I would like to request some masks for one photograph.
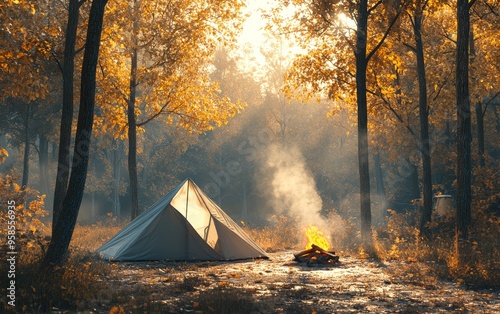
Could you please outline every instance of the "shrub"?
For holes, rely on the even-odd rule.
[[[12,251],[7,240],[12,240],[11,244],[15,245],[15,249],[19,254],[17,258],[20,259],[33,254],[43,245],[43,230],[45,227],[41,219],[48,214],[43,207],[45,195],[41,195],[38,191],[28,188],[22,189],[18,184],[14,183],[15,177],[8,175],[0,174],[0,204],[5,205],[0,207],[0,227],[3,233],[8,234],[7,230],[12,231],[12,238],[2,237],[0,241],[1,246],[0,251]],[[9,229],[15,226],[15,229]]]
[[[400,214],[390,211],[386,228],[380,228],[375,234],[375,244],[378,256],[384,259],[417,262],[425,262],[434,268],[434,273],[441,277],[456,280],[472,288],[487,288],[498,287],[500,283],[500,245],[497,238],[500,233],[500,218],[491,213],[488,214],[480,210],[476,210],[473,218],[474,222],[471,227],[469,244],[466,251],[463,251],[459,262],[455,245],[456,241],[453,220],[441,220],[437,219],[430,224],[431,234],[430,239],[425,239],[420,236],[418,228],[414,226],[415,214],[410,212]]]
[[[104,283],[99,278],[110,272],[110,264],[94,259],[91,255],[77,252],[73,252],[63,266],[57,267],[51,272],[40,272],[41,263],[40,254],[36,254],[30,259],[26,257],[18,262],[16,266],[16,309],[20,309],[24,312],[47,312],[54,308],[69,310],[75,310],[88,309],[90,300],[99,299],[102,293],[106,288]],[[1,282],[2,294],[6,293],[4,287],[7,287],[6,276],[2,276]],[[1,269],[2,274],[7,270]]]
[[[41,260],[49,241],[46,236],[49,232],[48,228],[42,223],[42,218],[48,214],[44,209],[44,195],[40,195],[38,191],[29,188],[23,189],[14,182],[14,176],[0,174],[0,204],[14,204],[15,210],[15,249],[17,253],[16,258],[15,278],[0,277],[0,294],[5,295],[11,279],[15,279],[16,287],[16,311],[23,312],[49,312],[53,307],[71,310],[84,309],[86,301],[97,298],[102,285],[98,277],[107,271],[107,264],[94,260],[87,251],[73,250],[64,266],[55,268],[52,272],[40,272]],[[0,226],[3,235],[4,230],[8,230],[9,220],[9,206],[1,206]],[[6,237],[1,236],[1,242],[0,255],[6,256],[5,252],[11,251]],[[5,261],[0,264],[0,273],[7,274],[9,265]],[[0,309],[5,310],[15,310],[4,304]],[[90,236],[94,233],[87,230]]]
[[[297,223],[292,219],[282,215],[278,216],[274,215],[271,220],[271,225],[260,228],[253,228],[243,227],[244,231],[261,247],[268,252],[273,252],[297,247],[300,242],[297,231]]]

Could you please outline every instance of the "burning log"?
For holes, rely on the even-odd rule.
[[[306,262],[308,266],[315,264],[333,264],[339,262],[339,256],[335,255],[335,252],[331,251],[329,252],[314,244],[313,243],[310,249],[294,254],[295,260],[299,262]]]

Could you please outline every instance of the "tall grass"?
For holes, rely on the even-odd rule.
[[[454,246],[454,222],[437,220],[431,225],[432,235],[429,240],[422,239],[415,225],[417,219],[413,213],[400,214],[391,211],[385,228],[380,228],[374,233],[377,252],[382,259],[387,260],[406,261],[402,270],[412,274],[412,278],[425,285],[433,285],[440,279],[451,279],[473,288],[500,287],[500,251],[498,237],[500,233],[500,218],[491,214],[476,215],[471,232],[470,248],[465,259],[467,263],[459,263]],[[91,309],[102,300],[128,300],[129,295],[112,288],[106,280],[113,271],[113,265],[98,259],[93,252],[123,227],[126,222],[117,222],[112,224],[77,225],[73,236],[67,261],[62,267],[57,267],[51,272],[40,272],[40,261],[47,244],[47,238],[39,237],[21,250],[16,268],[17,298],[16,311],[37,313],[50,311],[56,308],[72,311],[81,311]],[[263,306],[260,301],[253,298],[251,292],[234,287],[224,287],[208,288],[199,277],[190,277],[168,288],[171,293],[196,293],[200,284],[205,286],[204,290],[190,297],[194,310],[216,313],[227,313],[234,312],[247,313],[246,309],[261,310]],[[264,228],[245,228],[246,232],[264,249],[271,252],[287,249],[301,249],[304,236],[301,231],[296,229],[296,223],[284,217],[277,217],[274,224]],[[333,238],[337,240],[335,249],[340,250],[352,247],[358,237],[358,232],[351,221],[344,221],[346,227],[332,231]],[[5,296],[9,278],[5,276],[0,276],[0,293]],[[163,310],[162,306],[144,299],[146,305],[145,310]],[[0,265],[0,273],[7,273],[7,264],[3,261]],[[5,303],[0,306],[0,311],[12,310]],[[346,241],[350,244],[343,246],[340,240]],[[41,232],[49,233],[48,227]]]
[[[468,250],[462,252],[463,256],[459,259],[457,255],[454,221],[436,218],[430,226],[431,235],[427,240],[420,236],[418,228],[413,225],[417,218],[414,213],[410,212],[399,214],[391,211],[388,220],[387,227],[381,228],[375,232],[375,243],[378,255],[383,259],[425,263],[433,268],[433,272],[442,279],[454,280],[471,288],[489,288],[500,287],[500,243],[498,239],[500,232],[500,218],[492,214],[481,213],[475,216],[475,220],[470,230],[470,238],[467,246]]]
[[[123,227],[119,224],[108,226],[98,224],[86,226],[77,225],[74,232],[67,259],[63,266],[56,267],[51,271],[41,271],[41,259],[48,245],[48,236],[50,232],[50,226],[39,227],[40,236],[31,238],[29,243],[20,248],[16,265],[16,307],[12,308],[4,304],[0,309],[7,311],[38,313],[49,312],[54,309],[62,309],[76,311],[92,308],[94,303],[108,293],[107,284],[102,279],[111,272],[111,264],[98,259],[93,252],[101,245]],[[9,284],[7,276],[0,276],[0,293],[6,295],[5,289]],[[6,274],[8,264],[1,262],[0,267],[0,273]]]
[[[296,249],[302,240],[301,235],[302,230],[297,230],[297,223],[291,219],[285,216],[275,216],[272,217],[270,225],[264,227],[258,228],[243,227],[244,231],[261,247],[268,252],[274,252],[289,249]]]
[[[41,252],[33,248],[28,252],[21,253],[16,268],[16,308],[5,306],[3,310],[30,313],[45,313],[55,309],[64,309],[74,311],[92,308],[91,302],[100,298],[107,288],[100,278],[105,276],[110,270],[110,264],[95,259],[91,254],[79,252],[71,253],[64,265],[60,267],[56,267],[51,271],[41,271]],[[0,280],[2,289],[2,294],[5,295],[4,287],[8,287],[6,276],[2,276]],[[1,265],[0,273],[6,273],[5,264]]]

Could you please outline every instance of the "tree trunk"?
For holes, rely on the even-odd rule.
[[[57,147],[57,143],[53,142],[49,143],[51,144],[51,161],[57,161],[57,152],[58,148]]]
[[[61,118],[59,146],[57,171],[54,195],[52,229],[53,232],[62,208],[63,199],[66,195],[70,166],[70,152],[73,112],[73,97],[74,91],[73,87],[74,81],[74,60],[77,31],[79,15],[79,9],[83,1],[75,0],[70,0],[69,3],[65,43],[63,67],[62,71],[63,81],[63,102]]]
[[[476,115],[477,128],[478,140],[478,152],[480,165],[481,167],[485,167],[485,144],[484,123],[484,119],[483,108],[481,102],[477,102],[475,107]]]
[[[25,131],[24,138],[24,146],[23,169],[23,173],[21,186],[23,190],[27,188],[28,183],[29,179],[29,164],[30,146],[30,142],[29,121],[31,113],[31,103],[26,104],[26,113],[24,121],[24,127]]]
[[[128,161],[128,166],[130,186],[131,202],[131,220],[135,219],[139,213],[138,190],[137,159],[136,161],[137,147],[137,141],[136,124],[135,109],[137,78],[137,57],[138,29],[139,29],[138,20],[139,0],[134,0],[134,12],[133,31],[132,35],[133,44],[131,60],[130,89],[127,114],[128,120],[128,136],[129,140]]]
[[[368,60],[366,55],[367,49],[367,40],[368,36],[367,32],[368,20],[368,5],[367,0],[363,0],[359,2],[356,38],[356,49],[355,53],[356,61],[356,88],[358,115],[358,157],[359,167],[360,191],[361,230],[362,242],[364,250],[370,254],[374,253],[372,234],[370,196],[369,156],[368,145],[368,136],[367,99],[367,94],[366,77]]]
[[[457,235],[459,254],[460,258],[460,243],[468,239],[468,231],[471,220],[471,178],[472,174],[471,163],[471,121],[469,91],[469,77],[468,73],[469,65],[469,56],[468,52],[470,20],[470,13],[468,0],[457,0],[457,44],[456,67],[456,90],[457,112],[457,193],[456,197],[457,215]]]
[[[39,166],[40,178],[41,192],[46,195],[45,208],[48,211],[52,205],[52,199],[50,196],[49,171],[48,173],[49,155],[48,151],[49,149],[49,143],[45,135],[41,134],[39,138]]]
[[[74,229],[83,195],[86,179],[89,156],[89,152],[94,113],[96,82],[96,68],[98,59],[104,12],[107,0],[93,0],[90,10],[84,56],[82,66],[80,103],[73,159],[70,178],[66,195],[63,202],[63,208],[56,223],[50,243],[42,265],[47,266],[52,264],[59,265],[64,261]]]
[[[482,103],[478,101],[475,106],[476,120],[477,125],[478,143],[477,141],[478,147],[478,152],[480,168],[485,166],[485,155],[484,157],[485,149],[484,124],[484,116]],[[476,54],[475,47],[475,42],[473,28],[470,28],[469,39],[470,54],[472,58],[470,59],[472,63]]]
[[[113,191],[113,214],[119,217],[121,216],[121,208],[119,190],[121,178],[121,164],[123,149],[123,141],[119,139],[115,149],[113,152]]]
[[[386,193],[383,180],[383,174],[381,165],[381,161],[380,152],[377,152],[374,156],[374,160],[375,172],[377,191],[380,201],[382,208],[382,212],[385,213],[387,209],[387,202]]]
[[[420,222],[420,233],[427,236],[428,230],[425,225],[431,221],[432,209],[432,185],[431,162],[431,151],[429,133],[428,112],[426,78],[424,55],[422,39],[421,33],[423,13],[419,7],[414,16],[414,22],[413,27],[416,46],[417,71],[419,90],[419,107],[420,129],[420,148],[422,159],[423,173],[422,171],[423,189],[423,199],[422,216]]]
[[[91,208],[90,219],[91,223],[95,223],[96,221],[97,214],[96,199],[96,192],[93,188],[92,190],[87,192],[90,194],[91,200]],[[91,172],[94,177],[97,175],[96,170],[96,160],[97,159],[93,158],[90,160],[91,164]]]
[[[495,115],[496,121],[496,130],[499,134],[500,132],[500,115],[498,111],[498,108],[500,108],[500,105],[496,105],[495,107],[494,105],[494,110],[493,110]]]

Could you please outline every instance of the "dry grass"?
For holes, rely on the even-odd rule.
[[[387,227],[379,230],[375,235],[375,244],[379,257],[385,260],[391,260],[408,261],[410,266],[413,262],[425,263],[432,269],[424,274],[425,268],[420,267],[415,270],[409,267],[405,271],[410,271],[414,278],[428,277],[429,272],[441,279],[455,280],[459,283],[465,284],[467,287],[476,289],[485,288],[496,288],[500,286],[500,244],[497,239],[500,232],[500,219],[492,215],[479,215],[471,229],[471,238],[466,246],[467,250],[463,252],[459,262],[455,245],[456,241],[454,234],[454,223],[449,221],[437,220],[430,226],[432,234],[429,239],[425,239],[420,236],[418,229],[412,222],[416,220],[412,213],[398,214],[391,212]],[[417,275],[419,268],[422,273]]]
[[[110,271],[110,265],[104,262],[95,259],[89,254],[77,253],[70,255],[66,263],[61,267],[57,267],[51,272],[41,271],[40,258],[41,254],[34,254],[30,259],[25,253],[19,260],[16,269],[16,310],[21,309],[21,312],[31,313],[35,313],[39,312],[44,313],[49,311],[54,308],[72,310],[79,310],[92,308],[92,300],[98,300],[102,292],[106,290],[106,285],[99,279]],[[1,281],[2,288],[7,286],[6,278],[3,275]],[[6,273],[2,266],[0,272]],[[13,310],[8,307],[3,310]],[[34,248],[31,253],[35,252]]]
[[[41,259],[48,244],[48,236],[50,232],[50,225],[38,227],[40,235],[32,240],[19,251],[16,267],[16,310],[21,309],[21,312],[47,312],[55,308],[76,311],[90,308],[109,290],[102,278],[111,271],[111,265],[96,258],[94,251],[123,227],[119,222],[110,226],[100,224],[84,226],[77,224],[70,247],[68,259],[62,267],[57,267],[51,272],[41,271]],[[7,284],[7,277],[2,275],[0,292],[4,295]],[[4,262],[0,266],[0,273],[7,273],[6,266]],[[8,311],[13,309],[0,305],[0,309]]]
[[[200,292],[197,301],[193,304],[197,307],[195,309],[204,313],[248,313],[257,312],[260,306],[256,302],[253,297],[253,292],[246,289],[219,287],[216,288]]]
[[[263,227],[253,228],[245,226],[243,228],[246,233],[261,247],[268,252],[276,252],[290,249],[299,250],[306,248],[307,242],[307,238],[305,233],[305,229],[300,229],[300,223],[291,218],[282,215],[278,216],[271,216],[270,225]],[[335,213],[331,213],[329,217],[324,220],[331,226],[329,230],[320,230],[324,232],[330,232],[331,241],[329,250],[350,254],[356,252],[359,245],[359,234],[356,224],[350,219],[344,219]]]
[[[113,221],[110,223],[98,223],[90,225],[77,225],[72,238],[71,247],[76,248],[80,250],[93,252],[112,237],[124,227],[127,223],[127,221]]]
[[[168,281],[168,287],[160,282],[154,283],[166,286],[161,290],[164,294],[181,296],[179,300],[169,304],[162,303],[162,295],[151,295],[148,291],[148,285],[130,286],[130,290],[116,288],[110,280],[110,274],[117,272],[114,265],[97,259],[93,252],[123,227],[126,222],[114,222],[110,224],[77,225],[70,248],[69,258],[63,267],[57,268],[51,273],[41,273],[39,262],[45,243],[35,243],[21,253],[17,267],[17,283],[18,308],[23,312],[46,312],[54,308],[72,311],[80,311],[96,308],[106,311],[115,308],[120,313],[120,306],[130,305],[131,296],[135,297],[132,307],[139,312],[158,312],[174,310],[199,311],[205,313],[236,313],[265,312],[275,306],[268,297],[256,297],[251,290],[229,285],[212,286],[205,276],[182,276],[174,280]],[[436,233],[431,242],[423,241],[411,223],[411,218],[400,214],[392,214],[387,229],[381,231],[375,241],[379,255],[386,260],[406,261],[392,274],[402,282],[420,286],[426,289],[434,289],[442,278],[453,279],[474,288],[498,287],[500,281],[498,263],[500,259],[497,238],[500,224],[494,218],[477,221],[466,264],[459,265],[454,254],[453,237],[449,236],[449,226],[443,225],[436,227]],[[273,226],[257,229],[244,228],[249,235],[266,250],[271,252],[301,247],[302,234],[297,234],[294,222],[279,216]],[[203,273],[200,265],[190,264],[179,264],[175,270],[181,273],[194,271]],[[302,299],[308,290],[295,291],[290,289],[280,293],[294,299]],[[0,279],[0,293],[5,295],[7,284],[6,275]],[[350,227],[346,236],[356,237],[355,229]],[[5,273],[7,265],[4,263],[0,265],[0,272]],[[292,310],[285,305],[280,305],[285,310]],[[309,311],[305,304],[300,309]],[[42,233],[49,232],[47,227]]]
[[[263,249],[268,252],[274,252],[288,249],[297,248],[303,238],[298,238],[302,235],[297,234],[296,223],[292,220],[284,216],[273,216],[272,218],[271,225],[261,228],[255,228],[243,227],[244,231]]]

